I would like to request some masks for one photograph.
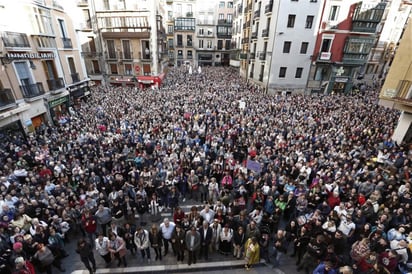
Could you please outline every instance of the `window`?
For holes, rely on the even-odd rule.
[[[132,75],[133,73],[132,68],[132,64],[126,64],[125,63],[124,68],[125,75]]]
[[[110,70],[111,74],[117,75],[118,74],[117,65],[118,64],[113,63],[111,64],[110,65]]]
[[[187,53],[187,58],[189,59],[193,59],[193,54],[191,50],[188,50]]]
[[[177,46],[181,46],[179,47],[183,46],[183,35],[179,34],[177,36]]]
[[[219,8],[225,8],[225,2],[224,1],[220,1],[219,4]]]
[[[334,21],[338,20],[339,10],[340,6],[333,5],[330,10],[329,19],[330,21]]]
[[[99,65],[99,62],[96,60],[92,60],[92,62],[93,72],[99,74],[97,73],[101,73]]]
[[[202,28],[200,28],[198,32],[199,35],[204,35],[204,29]]]
[[[173,33],[174,26],[172,25],[168,25],[168,33],[171,34]]]
[[[123,58],[126,59],[133,59],[131,50],[130,41],[131,40],[122,40],[123,54]]]
[[[187,45],[188,47],[192,47],[193,46],[192,41],[192,35],[187,35]]]
[[[289,14],[288,19],[287,26],[288,28],[292,28],[294,27],[296,15],[292,14]]]
[[[290,53],[291,43],[291,41],[285,41],[284,44],[283,49],[283,53]]]
[[[168,19],[169,21],[173,20],[173,12],[172,11],[168,11]]]
[[[168,39],[168,46],[169,48],[173,48],[173,41],[174,43],[173,39]]]
[[[218,50],[222,50],[223,46],[223,40],[218,40],[217,47]]]
[[[182,59],[183,57],[183,51],[182,50],[178,50],[178,58]]]
[[[213,45],[212,40],[208,40],[207,43],[207,48],[210,49],[214,46]]]
[[[299,67],[296,69],[295,78],[301,78],[302,76],[303,68],[301,67]]]
[[[110,10],[109,0],[103,0],[104,11],[105,10]]]
[[[116,53],[114,40],[108,40],[106,41],[108,53],[108,58],[113,59],[117,58],[116,57]]]
[[[204,40],[199,40],[199,48],[202,48],[200,49],[204,48]]]
[[[301,54],[305,54],[307,53],[308,45],[310,43],[306,42],[302,42],[301,45],[300,52]]]
[[[233,19],[233,14],[227,14],[227,23],[232,23]]]
[[[231,49],[231,40],[226,40],[225,43],[225,48],[226,50]]]
[[[195,18],[176,18],[174,24],[174,29],[177,30],[189,30],[194,31],[195,29]]]
[[[311,29],[313,24],[314,16],[308,15],[306,18],[305,28],[310,29]]]
[[[329,52],[330,50],[331,45],[332,43],[332,39],[328,38],[324,38],[322,41],[321,50],[321,52]]]
[[[224,20],[224,14],[223,13],[219,13],[218,18],[218,20]]]
[[[67,35],[65,23],[63,19],[58,19],[59,26],[61,33],[62,37],[65,38],[67,37]]]
[[[229,1],[227,4],[227,8],[233,8],[233,2]]]
[[[287,67],[280,67],[279,74],[279,78],[285,78],[287,69]]]
[[[74,59],[73,57],[69,57],[67,58],[68,62],[70,71],[71,74],[75,74],[76,72],[76,68],[75,64]]]

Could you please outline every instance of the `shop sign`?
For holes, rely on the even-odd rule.
[[[55,54],[53,53],[6,53],[6,57],[12,59],[53,59],[55,58]]]
[[[346,83],[348,80],[348,78],[337,78],[336,77],[335,82],[340,83]]]
[[[50,101],[49,102],[49,107],[52,108],[53,108],[64,103],[69,101],[69,96],[63,96],[65,97],[61,97],[57,99]]]

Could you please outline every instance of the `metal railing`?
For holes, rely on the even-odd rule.
[[[80,73],[75,72],[77,73],[71,73],[72,82],[75,83],[79,82],[80,81],[79,74]]]
[[[40,96],[45,94],[44,87],[43,89],[43,84],[39,82],[39,83],[24,85],[20,86],[20,88],[22,92],[24,98],[32,98]]]
[[[72,47],[72,42],[70,38],[64,37],[62,39],[63,43],[63,47],[66,48],[72,48],[73,46]]]
[[[13,93],[11,89],[2,89],[4,90],[0,90],[0,108],[2,108],[9,105],[14,104],[15,104],[16,101],[14,97]]]
[[[52,91],[60,89],[65,87],[64,81],[63,78],[58,78],[54,79],[48,79],[47,82],[49,90],[50,91]]]

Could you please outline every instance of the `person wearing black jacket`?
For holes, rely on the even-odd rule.
[[[286,254],[287,250],[287,245],[286,232],[282,230],[278,230],[274,237],[273,242],[272,252],[269,257],[274,259],[273,264],[273,268],[277,267],[280,265],[280,261],[282,254]]]
[[[212,230],[210,227],[208,222],[207,221],[203,221],[202,227],[199,229],[200,237],[200,253],[199,257],[205,256],[204,257],[206,261],[208,260],[209,248],[212,238],[213,234]]]
[[[78,241],[76,251],[80,256],[81,260],[89,271],[90,274],[92,274],[97,271],[96,270],[96,262],[94,256],[93,249],[90,243],[86,241],[87,240],[83,238]]]
[[[244,229],[242,226],[239,226],[237,230],[234,232],[233,241],[234,251],[233,256],[239,259],[242,257],[242,254],[244,250],[244,246],[246,242],[247,239],[245,234]]]

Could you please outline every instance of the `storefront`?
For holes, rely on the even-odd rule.
[[[144,89],[153,87],[156,88],[160,87],[164,79],[165,75],[165,73],[163,73],[157,76],[137,76],[137,81],[140,89]]]
[[[78,103],[80,99],[81,99],[90,95],[91,90],[90,89],[89,83],[90,79],[88,79],[73,84],[66,87],[66,88],[69,92],[70,98],[70,105],[73,105]]]
[[[70,98],[69,93],[65,95],[58,98],[54,98],[52,97],[47,100],[48,105],[51,119],[52,119],[54,125],[58,125],[65,124],[67,121],[68,115],[69,117]]]

